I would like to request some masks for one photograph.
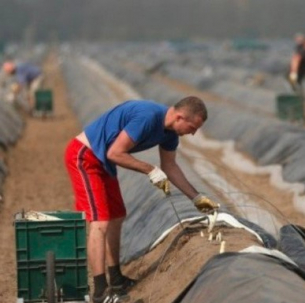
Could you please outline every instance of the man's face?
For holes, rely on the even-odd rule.
[[[295,37],[295,43],[298,45],[303,45],[305,41],[305,37],[301,35],[299,35]]]
[[[187,135],[185,134],[190,134],[194,135],[196,132],[203,124],[204,123],[202,117],[198,115],[191,116],[186,113],[182,111],[182,112],[177,113],[176,118],[174,125],[174,131],[180,136]]]

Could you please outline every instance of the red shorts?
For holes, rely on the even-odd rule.
[[[117,177],[111,177],[105,170],[101,161],[95,156],[91,150],[82,143],[76,139],[72,139],[69,143],[66,149],[65,156],[65,162],[73,187],[75,198],[75,209],[78,211],[84,211],[86,214],[86,219],[89,221],[108,221],[112,219],[121,218],[126,216],[126,210],[123,201],[118,182]]]

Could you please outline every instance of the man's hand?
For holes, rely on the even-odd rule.
[[[296,72],[290,72],[289,75],[289,80],[292,86],[295,87],[297,84],[298,76]]]
[[[163,190],[166,195],[170,195],[169,182],[166,175],[161,169],[156,166],[155,166],[153,170],[148,174],[149,177],[151,182],[160,189]]]
[[[16,96],[12,93],[8,93],[6,96],[6,101],[10,103],[12,103],[16,102]]]
[[[218,209],[220,205],[217,203],[211,200],[205,196],[201,194],[198,194],[192,201],[196,207],[199,211],[204,213],[214,209]]]
[[[13,83],[12,85],[11,83],[10,91],[14,94],[18,94],[20,92],[20,88],[18,84],[17,83]]]

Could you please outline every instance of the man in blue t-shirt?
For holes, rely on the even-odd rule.
[[[12,61],[6,61],[3,65],[2,69],[6,74],[10,76],[14,76],[15,82],[12,87],[12,92],[13,96],[12,98],[14,101],[24,88],[25,91],[27,96],[26,96],[30,111],[34,105],[34,95],[36,91],[41,88],[43,81],[43,74],[41,69],[37,66],[33,64],[29,63],[16,63]]]
[[[202,100],[193,96],[182,99],[174,106],[168,107],[150,100],[135,100],[127,101],[109,110],[85,127],[83,132],[81,133],[68,144],[65,155],[65,162],[73,187],[75,198],[75,209],[86,213],[86,218],[90,223],[89,233],[87,242],[88,252],[88,257],[94,279],[93,303],[120,302],[127,296],[127,290],[135,284],[134,280],[122,275],[119,262],[120,234],[123,221],[127,215],[118,183],[116,165],[147,175],[152,183],[166,193],[170,195],[169,180],[192,201],[199,211],[203,212],[217,208],[219,205],[198,192],[188,181],[176,161],[176,150],[178,145],[179,137],[188,134],[194,134],[203,124],[207,118],[207,110]],[[159,146],[161,168],[135,158],[132,153],[145,150],[157,145]],[[106,279],[106,262],[108,267],[110,289]]]

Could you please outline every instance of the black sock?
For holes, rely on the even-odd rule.
[[[109,274],[110,284],[114,286],[121,285],[124,281],[124,276],[122,274],[120,269],[120,265],[117,265],[113,266],[109,266],[108,269]]]
[[[94,279],[94,295],[95,297],[99,297],[103,294],[107,287],[108,286],[105,273],[93,277]]]

